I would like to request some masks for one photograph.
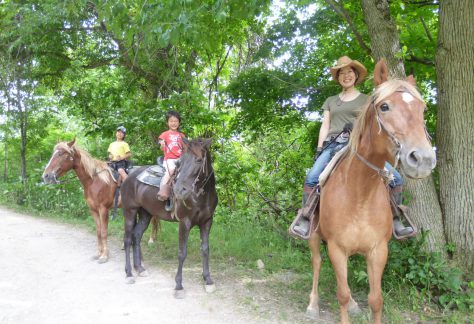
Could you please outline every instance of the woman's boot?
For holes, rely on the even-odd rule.
[[[307,236],[308,232],[309,232],[310,220],[307,216],[307,215],[302,214],[300,218],[297,222],[293,228],[293,231],[301,236]],[[305,185],[303,190],[302,201],[302,207],[304,207],[311,192],[312,192],[313,188],[306,185]],[[300,211],[297,216],[297,218],[300,214]],[[301,210],[304,208],[300,209]]]
[[[414,229],[410,226],[404,226],[400,218],[401,214],[402,214],[398,207],[402,204],[402,186],[396,186],[391,188],[390,192],[391,198],[396,205],[391,204],[392,210],[394,231],[398,237],[405,237],[413,233]]]

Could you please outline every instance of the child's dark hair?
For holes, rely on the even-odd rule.
[[[167,123],[168,121],[171,117],[174,117],[178,119],[181,124],[181,117],[179,113],[177,111],[173,110],[169,110],[166,115],[166,119]]]

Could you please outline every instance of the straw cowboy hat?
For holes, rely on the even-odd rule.
[[[356,85],[360,83],[364,80],[367,75],[367,69],[361,63],[356,60],[353,60],[347,56],[343,56],[338,59],[338,60],[335,66],[330,68],[330,71],[335,81],[338,82],[337,74],[338,70],[347,66],[348,66],[352,67],[356,72],[357,70],[358,77],[355,83]]]

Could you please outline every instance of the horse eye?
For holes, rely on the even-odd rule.
[[[197,158],[196,161],[198,163],[202,163],[203,159],[202,161],[202,158]]]
[[[389,105],[387,103],[383,103],[380,107],[380,110],[383,112],[389,111],[390,109]]]

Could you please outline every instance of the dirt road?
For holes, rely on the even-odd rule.
[[[266,318],[257,318],[255,314],[249,314],[244,307],[225,297],[224,289],[233,289],[217,282],[217,288],[221,293],[207,294],[198,280],[193,282],[189,279],[185,281],[186,299],[177,299],[173,298],[174,274],[152,267],[147,267],[150,277],[141,278],[133,285],[125,284],[123,253],[118,245],[110,243],[111,251],[110,261],[102,265],[91,260],[91,255],[95,249],[95,236],[82,229],[67,225],[58,224],[52,221],[19,214],[0,207],[0,323],[62,323],[146,323],[189,323],[224,324],[289,322]]]

